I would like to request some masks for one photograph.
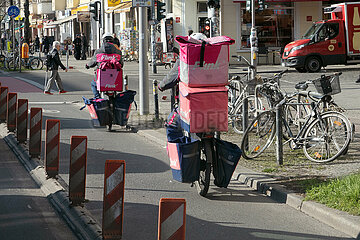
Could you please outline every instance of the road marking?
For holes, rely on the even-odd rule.
[[[31,80],[21,77],[13,77],[15,78],[26,82],[42,90],[44,90],[44,86],[43,85]]]
[[[0,195],[3,196],[31,196],[40,197],[44,197],[44,195],[40,189],[25,189],[14,188],[10,189],[0,189]]]
[[[63,101],[65,102],[29,102],[29,104],[32,104],[37,105],[35,104],[42,105],[66,105],[75,104],[79,102],[80,101],[73,101],[69,102]]]
[[[43,113],[60,113],[60,111],[58,110],[49,110],[43,109]]]

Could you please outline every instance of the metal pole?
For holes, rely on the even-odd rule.
[[[280,106],[276,106],[276,145],[277,161],[278,165],[283,165],[283,145],[282,140],[283,136],[282,131],[282,107]]]
[[[243,115],[242,124],[243,132],[245,133],[246,130],[248,126],[248,98],[246,98],[248,97],[244,98],[242,107]],[[244,144],[246,149],[244,150],[248,150],[248,139],[244,139],[245,144]]]
[[[251,75],[251,80],[255,80],[257,61],[257,46],[258,42],[257,38],[257,34],[255,26],[255,0],[251,0],[251,9],[252,23],[250,39],[251,47],[251,65],[255,66],[255,69],[252,70]]]
[[[155,2],[154,0],[151,9],[151,16],[152,21],[151,28],[151,36],[152,52],[152,73],[156,74],[157,73],[156,62],[156,58],[155,51],[156,47],[155,26]]]
[[[16,62],[15,49],[16,46],[15,41],[15,20],[16,19],[12,18],[13,25],[12,23],[12,25],[13,29],[12,27],[13,32],[12,41],[12,45],[13,59],[14,67],[16,63],[15,60]]]
[[[159,118],[159,111],[158,96],[158,84],[157,80],[153,80],[153,92],[154,96],[155,112],[155,119],[158,120]]]
[[[22,48],[21,44],[22,46],[21,41],[21,31],[20,26],[21,24],[19,19],[19,25],[18,23],[19,31],[19,41],[18,39],[19,45],[19,71],[21,74],[21,66],[22,68],[21,64],[22,52],[21,50],[22,50],[21,46]]]
[[[147,11],[146,7],[139,7],[139,81],[140,103],[140,115],[144,115],[149,113],[149,90],[148,71],[147,54],[146,54],[148,49],[147,44],[146,24],[147,20]]]
[[[208,17],[210,20],[210,37],[213,37],[214,33],[213,35],[214,31],[213,33],[213,28],[215,16],[215,8],[213,7],[208,7]]]

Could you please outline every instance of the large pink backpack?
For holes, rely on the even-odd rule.
[[[236,41],[226,36],[220,36],[206,39],[205,41],[196,40],[187,36],[176,36],[175,40],[180,44],[180,79],[190,87],[219,86],[223,86],[227,84],[228,80],[229,52],[229,46],[235,43]]]
[[[121,59],[121,55],[117,54],[99,54],[97,56],[97,62],[101,63],[100,64],[99,69],[98,67],[96,77],[97,86],[97,90],[100,91],[123,91],[123,74],[121,65],[119,61]]]

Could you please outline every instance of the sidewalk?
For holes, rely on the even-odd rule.
[[[40,188],[32,179],[30,175],[24,168],[15,155],[10,149],[3,138],[2,133],[4,133],[2,124],[1,123],[0,144],[0,159],[1,163],[0,172],[0,235],[0,239],[27,239],[31,240],[48,239],[78,239],[75,235],[63,221],[55,212],[50,205],[47,198]]]

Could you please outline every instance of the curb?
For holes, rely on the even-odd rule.
[[[288,190],[276,184],[276,180],[260,173],[255,172],[249,169],[238,166],[233,175],[233,179],[252,188],[253,189],[264,194],[277,202],[286,204],[293,208],[302,212],[346,234],[358,240],[360,240],[360,216],[353,216],[345,212],[330,208],[322,204],[311,201],[305,201],[304,198],[295,193]],[[156,130],[139,130],[138,134],[157,144],[164,146],[166,145],[166,135]]]
[[[334,228],[356,239],[360,239],[360,216],[354,216],[342,211],[330,208],[322,204],[311,201],[305,201],[303,197],[293,192],[288,191],[275,183],[276,180],[244,168],[242,170],[246,170],[251,174],[239,173],[236,169],[234,173],[238,182],[245,184],[253,189],[266,195],[277,202],[284,203]]]
[[[51,178],[47,179],[47,176],[44,167],[40,165],[37,161],[31,158],[22,146],[17,143],[13,134],[9,134],[3,138],[4,140],[31,176],[32,178],[40,188],[54,208],[65,221],[79,239],[90,240],[102,240],[102,229],[91,214],[85,207],[77,206],[71,206],[68,198],[68,194],[58,181]]]

